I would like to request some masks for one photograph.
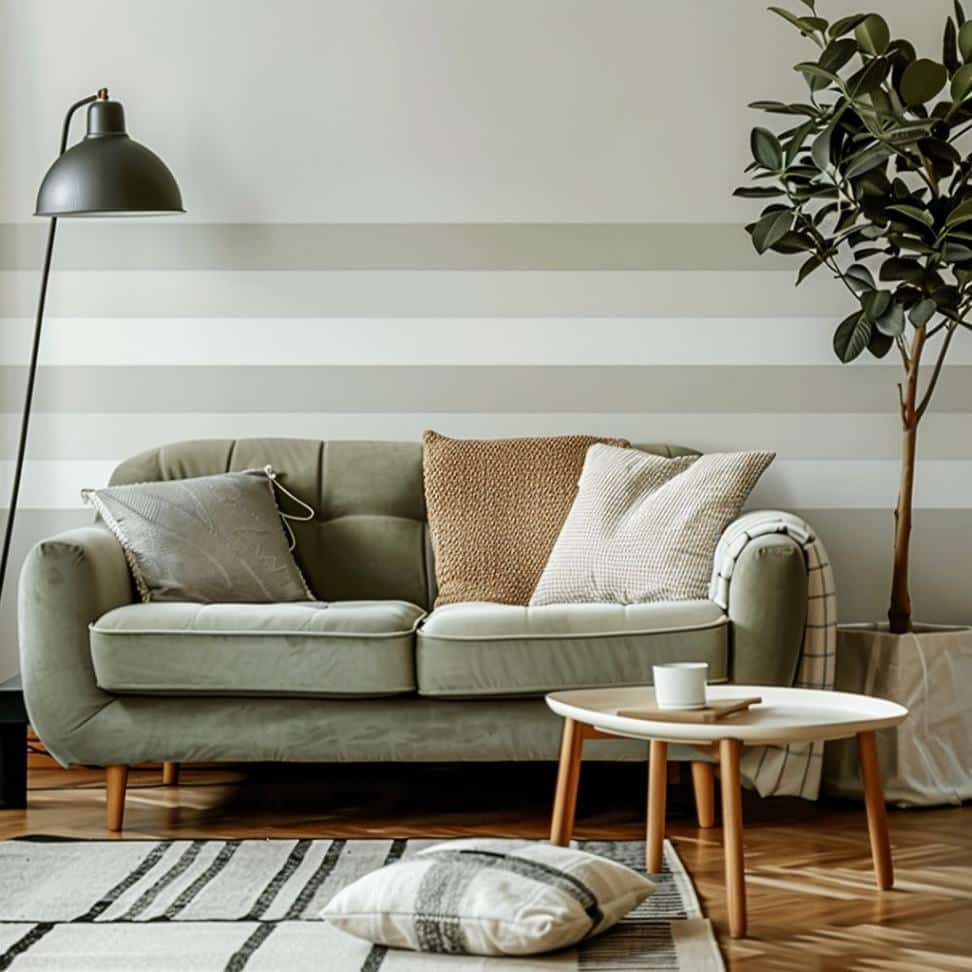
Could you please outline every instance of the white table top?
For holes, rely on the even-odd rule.
[[[750,744],[782,743],[846,738],[861,732],[896,726],[908,716],[908,710],[894,702],[862,695],[829,691],[763,686],[711,685],[707,687],[707,699],[716,700],[761,696],[763,703],[714,723],[681,723],[653,721],[619,716],[617,710],[653,704],[654,699],[652,687],[635,687],[575,690],[552,693],[546,696],[547,705],[559,715],[616,735],[673,742],[708,744],[728,737]]]

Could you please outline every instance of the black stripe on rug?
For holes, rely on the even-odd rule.
[[[99,916],[125,892],[133,886],[155,867],[172,845],[172,841],[163,841],[155,846],[145,857],[136,868],[132,871],[120,882],[111,889],[85,913],[73,920],[79,922],[93,921]]]
[[[123,921],[129,921],[134,919],[149,907],[163,890],[185,872],[196,860],[206,843],[204,840],[195,840],[186,849],[175,864],[156,881],[150,888],[146,890],[130,908],[116,920]]]
[[[245,967],[254,953],[266,940],[278,925],[271,923],[263,923],[254,930],[240,948],[231,956],[226,965],[224,972],[241,972]]]
[[[332,841],[319,867],[309,879],[281,920],[298,920],[321,886],[334,869],[347,843],[344,838]]]
[[[388,947],[381,945],[373,945],[361,968],[360,972],[377,972],[383,962],[388,951]],[[394,839],[384,861],[383,866],[387,866],[401,860],[405,852],[407,844],[407,839]]]
[[[293,848],[284,863],[263,890],[256,900],[248,913],[242,920],[258,920],[262,917],[281,889],[286,883],[303,860],[312,844],[311,839],[300,839]]]
[[[226,842],[217,855],[204,872],[194,880],[192,884],[181,892],[175,900],[166,910],[163,915],[153,920],[171,920],[182,910],[189,905],[192,901],[225,867],[239,849],[241,840],[232,840]]]
[[[36,925],[23,936],[11,945],[0,957],[0,970],[6,970],[19,957],[23,955],[55,927],[55,923],[45,922]]]

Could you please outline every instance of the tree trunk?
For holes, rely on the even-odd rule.
[[[901,471],[901,477],[895,519],[893,571],[890,609],[888,614],[891,633],[902,634],[912,631],[911,614],[912,610],[909,583],[910,542],[912,527],[912,510],[917,444],[918,418],[916,412],[917,384],[917,362],[909,371],[902,390],[901,413],[903,429]]]

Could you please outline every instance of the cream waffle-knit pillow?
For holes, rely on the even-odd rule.
[[[775,456],[769,452],[718,453],[669,459],[631,449],[594,445],[588,451],[575,500],[530,601],[531,605],[583,602],[641,603],[651,601],[706,598],[714,555],[721,533],[738,514],[760,476]]]

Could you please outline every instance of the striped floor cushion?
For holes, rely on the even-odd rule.
[[[655,891],[651,881],[622,864],[578,850],[533,842],[473,838],[448,842],[423,850],[411,860],[398,862],[368,874],[335,896],[322,911],[322,916],[339,929],[376,944],[427,952],[485,955],[531,955],[567,947],[608,929]]]

